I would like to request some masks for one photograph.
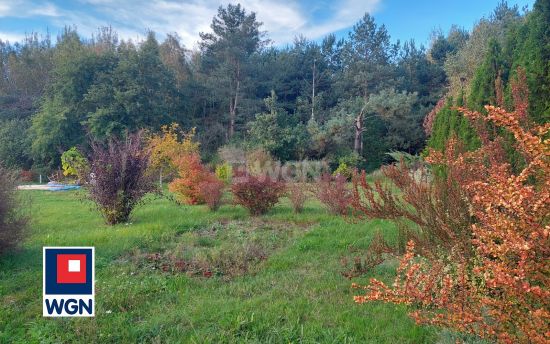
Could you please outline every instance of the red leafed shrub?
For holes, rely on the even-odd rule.
[[[527,114],[529,103],[529,91],[525,69],[519,66],[516,71],[516,77],[512,79],[510,85],[512,89],[512,94],[515,111],[517,115],[520,122],[527,118]]]
[[[473,219],[468,210],[468,204],[465,193],[456,180],[461,177],[455,169],[447,169],[444,174],[437,175],[433,178],[432,173],[424,167],[413,171],[403,162],[398,164],[383,166],[380,171],[385,178],[380,178],[373,183],[369,183],[363,170],[362,175],[355,175],[353,179],[353,194],[352,207],[356,216],[374,219],[385,219],[392,220],[399,226],[397,252],[404,253],[408,241],[412,239],[417,243],[417,249],[421,250],[423,255],[437,255],[440,251],[447,252],[452,248],[459,249],[462,255],[471,255],[471,246],[467,244],[471,238],[471,233],[470,229]],[[450,158],[456,157],[456,149],[448,149],[445,154]]]
[[[250,175],[236,178],[231,188],[234,198],[234,202],[248,209],[252,215],[257,215],[264,214],[272,208],[285,193],[285,187],[284,183],[272,179],[268,176],[255,176]]]
[[[308,197],[308,188],[307,184],[303,183],[292,183],[287,186],[287,195],[292,205],[294,212],[299,213],[303,211],[304,205]]]
[[[201,197],[211,210],[217,210],[221,204],[221,200],[223,195],[224,183],[219,180],[211,180],[209,181],[204,181],[199,183],[198,187],[199,193]]]
[[[427,161],[453,175],[455,183],[462,189],[467,209],[473,220],[463,233],[438,255],[430,255],[417,251],[413,239],[408,243],[406,253],[402,258],[393,286],[374,279],[365,288],[354,284],[353,287],[366,289],[366,294],[354,297],[357,303],[379,300],[396,303],[412,304],[416,309],[410,315],[419,323],[442,326],[504,343],[550,343],[548,327],[550,320],[550,276],[549,272],[550,250],[550,142],[548,138],[550,124],[539,126],[527,122],[521,106],[516,106],[515,113],[491,106],[486,106],[487,115],[459,108],[471,121],[483,121],[507,131],[514,136],[518,151],[526,161],[519,172],[515,172],[502,153],[500,138],[489,140],[487,136],[482,136],[482,146],[473,152],[458,152],[456,140],[450,140],[446,149],[457,154],[430,152]],[[383,213],[389,212],[391,207],[384,209],[384,193],[378,192],[379,198],[370,200]],[[442,222],[433,224],[433,228],[452,227],[450,220],[441,215]],[[355,207],[368,215],[372,210],[368,204],[363,203],[364,208]],[[422,207],[412,204],[412,214],[422,214]],[[356,199],[354,203],[359,204],[361,200]]]
[[[123,222],[127,222],[134,207],[139,204],[146,194],[157,190],[154,178],[147,173],[149,162],[149,151],[143,148],[143,135],[141,131],[130,135],[123,139],[111,138],[107,144],[96,142],[91,143],[92,152],[90,162],[90,171],[88,184],[89,196],[96,204],[108,224],[112,225]]]
[[[34,179],[34,174],[32,171],[28,170],[22,170],[20,173],[20,181],[25,182],[32,182]]]
[[[174,158],[172,161],[176,168],[179,176],[173,180],[169,185],[169,190],[175,193],[179,201],[185,204],[193,205],[194,204],[204,204],[206,201],[201,193],[199,186],[200,184],[205,182],[212,183],[219,181],[216,176],[205,167],[201,162],[200,156],[197,154],[186,154]]]
[[[344,215],[348,214],[352,198],[352,191],[348,188],[346,177],[339,174],[335,176],[331,176],[330,174],[323,174],[315,186],[317,198],[328,208],[331,213],[335,214]]]
[[[426,116],[423,121],[423,127],[425,132],[427,136],[430,136],[432,132],[433,125],[437,114],[445,105],[447,101],[446,96],[442,96],[444,97],[440,98],[434,107]]]

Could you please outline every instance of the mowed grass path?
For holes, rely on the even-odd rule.
[[[0,259],[0,343],[130,343],[137,342],[170,343],[248,342],[269,343],[426,343],[437,341],[438,334],[433,329],[417,326],[407,316],[406,307],[377,303],[360,306],[353,303],[352,297],[356,291],[349,288],[351,282],[341,276],[341,257],[352,258],[366,249],[376,229],[380,229],[390,241],[395,235],[395,229],[390,223],[379,221],[355,223],[330,215],[315,201],[308,202],[304,213],[295,215],[285,199],[268,214],[257,219],[251,219],[243,208],[226,205],[216,212],[209,212],[205,206],[179,206],[165,199],[154,199],[135,211],[131,224],[108,227],[90,203],[82,202],[78,192],[58,192],[27,191],[25,195],[31,197],[30,213],[32,220],[20,251]],[[42,246],[96,246],[96,318],[42,318]],[[240,241],[260,242],[270,253],[245,273],[230,277],[216,274],[209,278],[181,273],[169,273],[152,268],[139,258],[148,254],[168,252],[185,254],[218,255],[238,253]],[[371,276],[391,281],[396,266],[384,264],[355,282],[366,283]],[[206,231],[214,233],[212,237],[201,236]],[[214,232],[210,228],[222,228]]]

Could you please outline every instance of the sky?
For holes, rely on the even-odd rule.
[[[344,37],[358,20],[366,13],[372,14],[379,25],[384,24],[394,41],[414,39],[417,43],[428,45],[431,31],[439,29],[446,33],[453,23],[468,30],[482,17],[489,15],[501,0],[288,0],[284,1],[268,0],[241,0],[241,5],[248,11],[256,12],[258,20],[264,23],[263,28],[276,47],[291,44],[296,36],[300,34],[316,41],[333,32],[339,37]],[[0,0],[0,39],[12,42],[19,41],[29,32],[50,33],[55,37],[64,26],[75,26],[82,35],[88,37],[100,27],[111,25],[118,33],[120,38],[138,40],[149,30],[156,32],[161,40],[166,33],[176,32],[186,47],[191,49],[197,47],[200,32],[208,32],[210,24],[220,5],[226,6],[229,1],[209,0],[53,0],[48,1],[28,0]],[[508,4],[531,8],[535,0],[508,0]]]

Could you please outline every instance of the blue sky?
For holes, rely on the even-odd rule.
[[[335,33],[339,36],[345,36],[353,24],[367,12],[373,15],[379,24],[385,24],[393,39],[407,40],[412,38],[419,43],[427,44],[432,29],[440,29],[446,32],[453,23],[469,30],[478,19],[491,13],[500,0],[464,0],[460,1],[412,0],[289,0],[285,1],[263,0],[244,0],[239,2],[248,10],[256,12],[259,20],[264,23],[264,28],[276,46],[291,43],[296,35],[301,34],[311,39],[318,39],[330,33]],[[208,0],[199,1],[193,0],[73,0],[69,1],[55,0],[48,1],[28,0],[0,0],[0,39],[13,42],[21,39],[27,32],[37,32],[44,33],[47,29],[55,36],[64,25],[75,25],[83,35],[88,36],[101,26],[110,25],[124,38],[139,39],[149,28],[158,33],[160,37],[169,32],[177,32],[185,45],[189,48],[195,48],[199,32],[208,31],[212,18],[220,5],[226,5],[228,1]],[[508,0],[509,4],[532,7],[534,0]]]

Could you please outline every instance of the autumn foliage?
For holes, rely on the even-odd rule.
[[[348,214],[352,198],[352,193],[350,189],[348,189],[346,177],[340,174],[333,176],[329,174],[325,174],[316,182],[315,189],[315,193],[320,202],[324,204],[331,213],[340,215],[344,215]]]
[[[223,184],[220,185],[219,179],[203,165],[199,153],[199,145],[194,139],[195,132],[193,128],[188,132],[182,131],[177,124],[173,123],[171,126],[162,126],[162,133],[153,135],[149,139],[149,148],[151,152],[150,160],[151,170],[172,178],[172,180],[169,185],[169,190],[174,193],[179,202],[186,204],[202,204],[207,203],[212,210],[218,209],[222,192]]]
[[[151,152],[150,157],[150,169],[161,174],[169,177],[177,174],[177,168],[175,158],[183,156],[187,156],[199,153],[199,144],[194,140],[195,130],[193,129],[187,132],[182,131],[177,123],[173,123],[169,125],[162,126],[160,133],[152,135],[148,141],[148,148]]]
[[[398,251],[403,254],[407,242],[412,239],[417,243],[417,248],[424,255],[434,256],[441,252],[447,252],[452,249],[459,250],[462,255],[471,256],[469,241],[471,234],[470,227],[474,220],[468,210],[468,205],[465,193],[457,182],[459,171],[448,169],[442,174],[434,177],[431,171],[423,167],[412,170],[404,163],[384,166],[381,171],[385,178],[378,179],[372,184],[368,182],[365,173],[353,177],[354,184],[352,202],[353,213],[359,217],[374,218],[393,220],[398,226]],[[445,156],[451,159],[456,156],[456,149],[448,149]]]
[[[434,107],[426,116],[423,121],[423,127],[426,134],[427,135],[431,135],[435,118],[438,112],[442,110],[445,105],[447,101],[446,97],[444,96],[444,97],[440,98]]]
[[[259,215],[267,213],[278,201],[280,197],[282,197],[285,192],[285,183],[272,179],[268,176],[262,176],[246,175],[235,178],[231,188],[233,195],[235,204],[241,205],[249,210],[252,215]]]
[[[500,137],[480,131],[482,146],[475,151],[465,152],[460,150],[458,141],[452,139],[447,143],[446,153],[430,152],[427,161],[452,177],[454,183],[448,184],[460,188],[450,193],[463,196],[466,213],[448,207],[449,213],[426,218],[426,212],[439,213],[425,209],[437,207],[436,203],[418,204],[409,202],[408,212],[399,209],[394,199],[383,199],[388,196],[380,186],[369,187],[362,177],[356,180],[354,208],[365,215],[389,218],[399,213],[425,228],[442,234],[436,243],[448,237],[448,247],[428,255],[426,249],[417,250],[418,241],[410,240],[397,272],[397,277],[391,286],[374,279],[366,286],[352,285],[365,290],[365,295],[355,296],[355,302],[362,303],[376,300],[413,305],[415,309],[410,315],[419,323],[442,326],[505,343],[550,343],[550,276],[549,272],[550,250],[549,240],[550,228],[550,155],[548,134],[550,125],[536,126],[526,123],[524,109],[519,106],[513,112],[486,105],[487,114],[459,109],[472,122],[486,123],[488,128],[499,127],[513,135],[517,148],[526,163],[515,173],[504,155]],[[413,182],[409,180],[396,187],[404,192],[404,199],[434,187],[428,182]]]
[[[223,194],[223,190],[225,185],[221,180],[217,179],[210,180],[210,177],[209,180],[201,182],[198,186],[199,194],[204,202],[208,206],[210,210],[216,210],[220,207],[222,199]]]
[[[292,205],[292,207],[295,213],[300,213],[304,210],[304,205],[308,197],[309,189],[310,189],[306,183],[294,182],[296,183],[290,183],[287,187],[287,195]]]
[[[172,162],[176,168],[177,176],[169,185],[169,190],[174,193],[180,202],[186,204],[204,204],[206,201],[204,195],[199,186],[205,183],[215,183],[219,182],[218,178],[203,165],[199,154],[187,154],[174,157]]]
[[[143,198],[147,193],[157,191],[156,185],[152,177],[149,173],[149,150],[143,148],[144,137],[142,131],[130,134],[121,139],[113,137],[106,143],[91,141],[91,155],[89,164],[88,185],[88,196],[95,204],[104,217],[107,224],[112,225],[128,221],[134,208],[141,203]]]

